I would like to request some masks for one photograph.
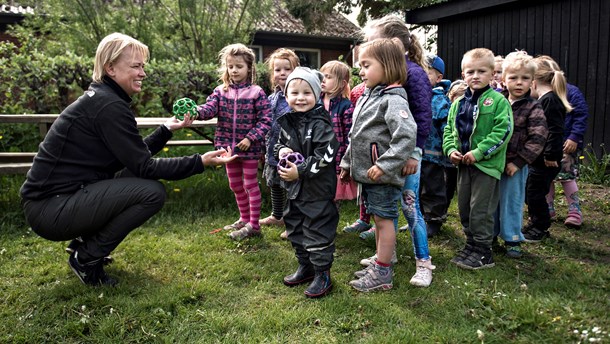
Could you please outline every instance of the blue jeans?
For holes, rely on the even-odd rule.
[[[419,196],[419,190],[421,167],[421,161],[416,173],[411,175],[406,176],[402,191],[401,203],[403,215],[407,221],[411,235],[413,244],[415,257],[418,259],[430,259],[428,245],[426,225],[420,209]],[[395,221],[395,225],[397,228],[397,221]]]
[[[396,223],[399,216],[397,202],[401,196],[401,191],[398,187],[387,184],[362,184],[362,192],[365,206],[368,214],[375,215],[387,219],[393,219]]]
[[[528,166],[526,165],[511,177],[503,173],[500,182],[500,195],[498,209],[494,215],[494,236],[498,236],[508,242],[522,242],[524,239],[521,229],[523,224],[523,207],[525,200],[525,194],[528,171]]]

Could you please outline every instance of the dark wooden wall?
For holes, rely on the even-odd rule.
[[[585,96],[589,106],[590,114],[585,143],[591,143],[596,152],[600,152],[599,144],[604,143],[610,154],[610,82],[608,78],[610,67],[610,0],[575,0],[541,1],[532,0],[498,6],[469,14],[438,19],[438,55],[446,61],[446,77],[452,80],[460,77],[460,66],[462,55],[471,48],[482,47],[490,48],[496,54],[504,55],[516,49],[524,49],[531,55],[549,55],[559,63],[571,84],[578,86]]]

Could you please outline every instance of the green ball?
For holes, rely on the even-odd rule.
[[[187,113],[191,118],[196,118],[198,115],[196,108],[197,106],[195,102],[192,99],[184,97],[174,102],[173,109],[173,113],[177,119],[182,120]]]

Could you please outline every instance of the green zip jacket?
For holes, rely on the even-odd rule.
[[[469,139],[470,148],[477,161],[473,164],[483,172],[499,180],[505,167],[507,145],[512,135],[513,129],[513,116],[511,106],[508,100],[500,93],[491,88],[481,94],[473,111],[474,120],[472,132]],[[457,123],[457,115],[463,103],[469,101],[463,96],[454,102],[450,108],[447,125],[444,130],[443,141],[443,153],[448,156],[454,151],[460,151],[461,146]],[[464,155],[468,152],[460,152]]]

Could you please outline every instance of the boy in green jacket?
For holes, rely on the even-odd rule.
[[[494,224],[493,215],[499,203],[499,183],[505,164],[507,144],[512,134],[513,124],[511,105],[501,94],[490,87],[494,69],[494,54],[488,49],[478,48],[465,52],[462,62],[462,76],[468,86],[465,95],[452,104],[444,131],[443,144],[443,151],[454,165],[458,166],[458,205],[460,220],[467,238],[465,247],[450,261],[462,268],[475,270],[494,266],[491,249]]]

